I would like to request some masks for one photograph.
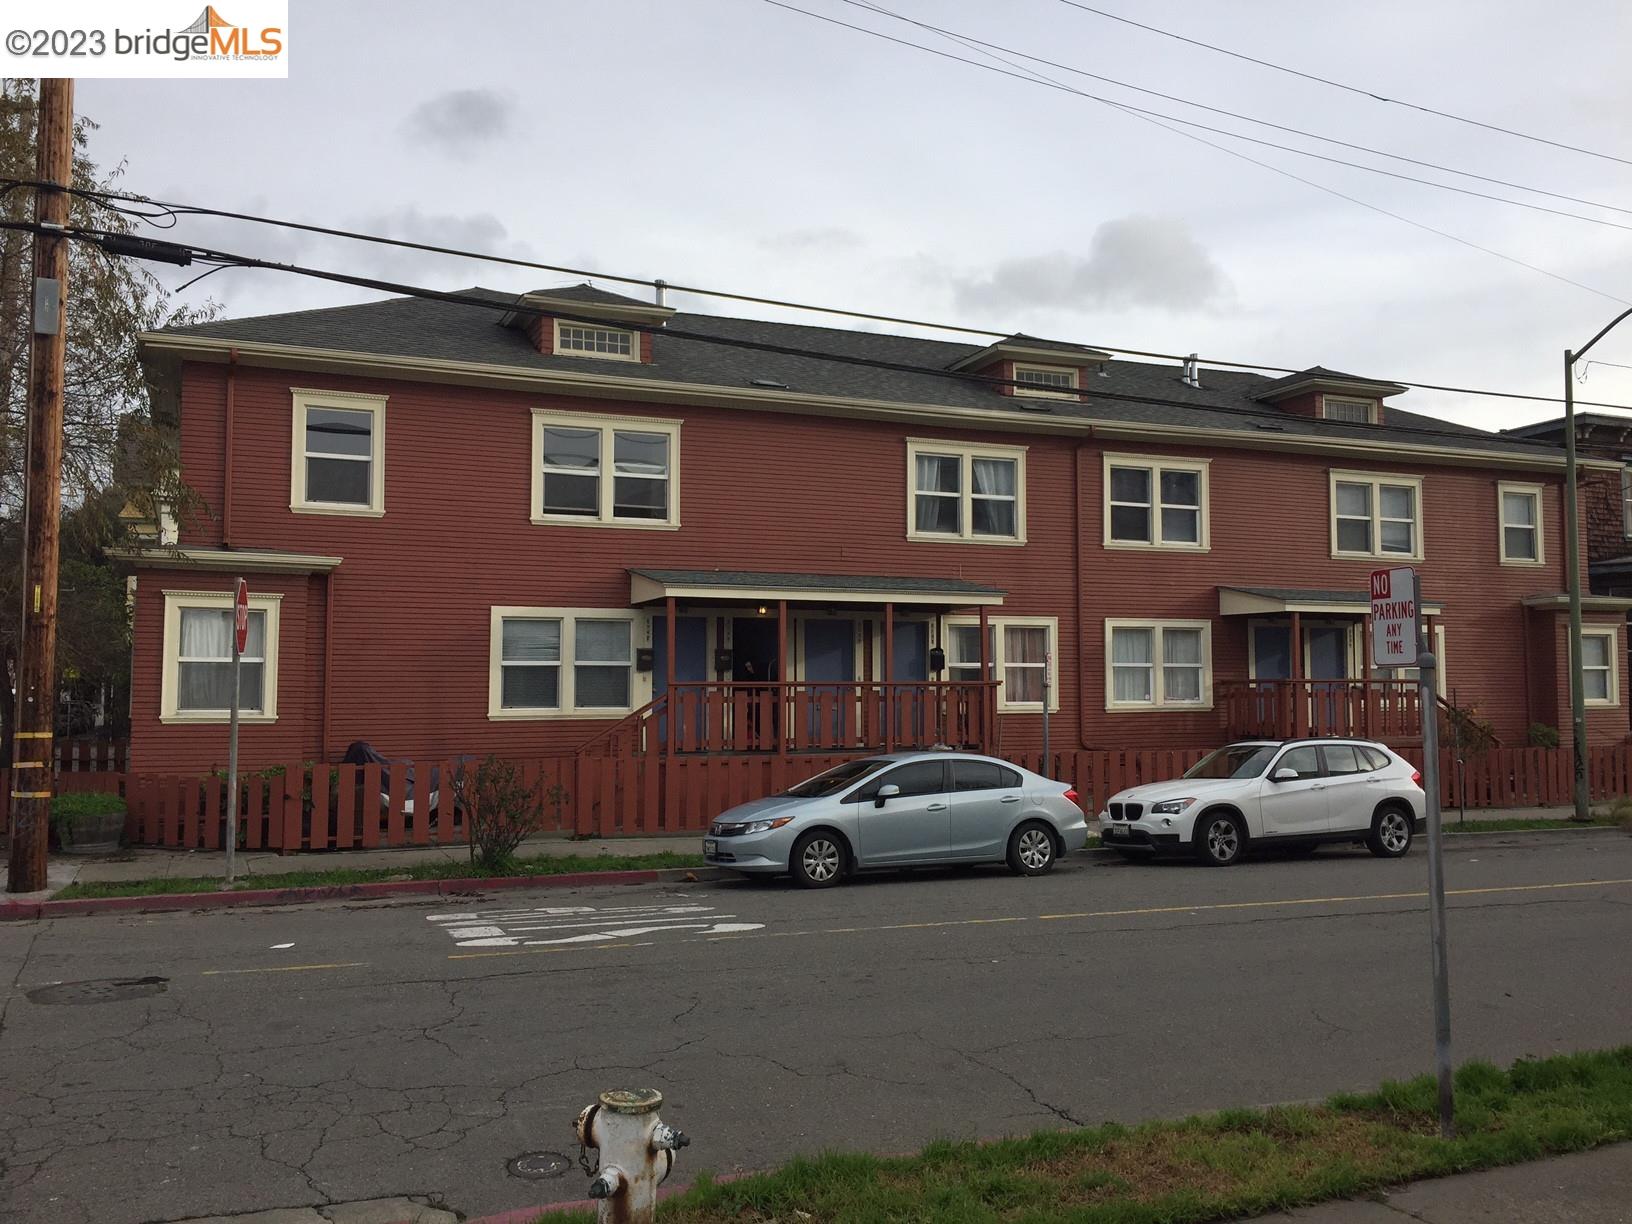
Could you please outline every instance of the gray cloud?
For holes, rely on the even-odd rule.
[[[1180,219],[1138,215],[1104,221],[1093,233],[1086,256],[1060,251],[1002,261],[986,276],[954,279],[953,286],[957,306],[971,311],[1008,310],[1041,307],[1086,310],[1108,307],[1146,307],[1198,311],[1210,308],[1226,297],[1230,288],[1222,270]]]
[[[457,156],[466,156],[477,146],[499,138],[510,130],[515,114],[515,104],[509,97],[496,91],[484,89],[461,89],[443,92],[418,105],[406,118],[405,127],[410,134]]]

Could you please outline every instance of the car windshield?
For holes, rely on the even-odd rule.
[[[1254,778],[1262,775],[1277,750],[1274,745],[1245,744],[1227,746],[1213,752],[1184,773],[1186,779],[1210,779],[1217,780]]]
[[[784,792],[787,796],[799,798],[818,798],[832,795],[890,763],[884,759],[863,759],[843,763],[796,785]]]

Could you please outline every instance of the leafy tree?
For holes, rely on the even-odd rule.
[[[167,289],[139,262],[108,255],[86,242],[72,242],[70,252],[63,470],[64,507],[57,666],[71,700],[125,693],[128,684],[129,634],[122,579],[110,568],[104,550],[132,540],[127,507],[150,519],[161,503],[184,515],[196,500],[180,482],[175,424],[154,421],[138,356],[137,337],[143,330],[212,317],[215,307],[174,309]],[[0,732],[8,735],[13,726],[15,681],[21,622],[22,531],[32,288],[32,235],[0,229]],[[0,180],[34,179],[37,84],[31,79],[0,78]],[[85,152],[94,122],[76,119],[73,187],[85,189],[107,188],[124,174],[122,164],[104,175]],[[100,202],[75,196],[69,219],[76,225],[116,232],[131,232],[137,219]],[[0,186],[0,220],[32,221],[33,191]],[[122,720],[126,704],[121,696],[109,709]]]

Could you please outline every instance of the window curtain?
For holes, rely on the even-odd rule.
[[[1199,702],[1202,697],[1203,666],[1201,633],[1197,630],[1184,630],[1170,629],[1163,632],[1163,656],[1164,660],[1163,693],[1165,701],[1184,702]]]
[[[1045,658],[1047,650],[1047,630],[1040,627],[1009,627],[1005,633],[1005,677],[1006,701],[1011,702],[1042,702],[1044,693]]]
[[[1144,629],[1119,628],[1112,631],[1113,690],[1115,701],[1148,702],[1153,699],[1151,683],[1153,661],[1152,630]]]

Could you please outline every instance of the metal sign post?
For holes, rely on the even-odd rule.
[[[1042,707],[1042,767],[1039,772],[1045,777],[1053,777],[1050,768],[1050,750],[1049,717],[1050,691],[1049,677],[1052,664],[1052,651],[1045,651],[1043,674]]]
[[[1384,667],[1417,666],[1423,734],[1423,786],[1428,834],[1430,921],[1435,1031],[1435,1051],[1440,1127],[1443,1137],[1454,1137],[1454,1110],[1446,923],[1441,826],[1437,697],[1438,661],[1425,634],[1421,613],[1420,575],[1412,567],[1398,567],[1371,573],[1373,662]]]
[[[241,657],[247,643],[249,605],[247,583],[240,577],[235,583],[233,640],[232,647],[232,696],[230,705],[226,826],[226,882],[229,887],[235,882],[236,862],[236,848],[239,826],[239,775],[238,766],[239,746]]]

